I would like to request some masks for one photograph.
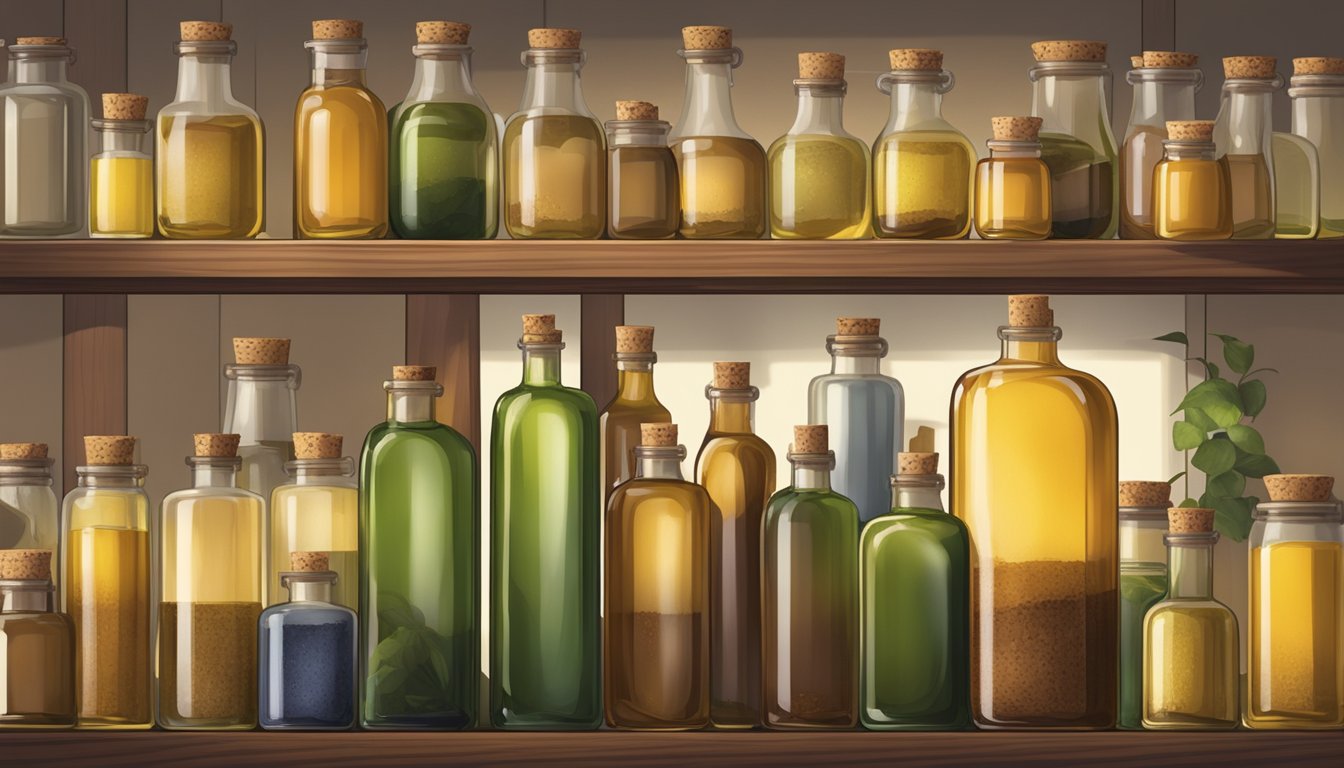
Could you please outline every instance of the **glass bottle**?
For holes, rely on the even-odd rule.
[[[877,76],[877,90],[892,97],[889,118],[874,146],[874,233],[881,238],[958,239],[968,236],[972,223],[972,194],[977,153],[967,138],[941,116],[942,96],[951,91],[955,83],[953,73],[943,69],[943,52],[931,49],[894,49],[889,52],[891,71]]]
[[[606,152],[602,126],[586,106],[579,76],[587,58],[580,46],[581,32],[573,29],[544,28],[528,30],[530,48],[521,55],[528,72],[520,108],[506,122],[503,144],[505,223],[509,236],[519,239],[597,239],[606,231]]]
[[[264,138],[262,122],[255,111],[233,98],[231,87],[231,63],[238,47],[231,40],[231,24],[207,21],[181,21],[181,41],[174,47],[179,57],[176,99],[160,111],[157,118],[157,227],[163,237],[183,239],[225,239],[254,238],[264,226]]]
[[[1037,139],[1042,119],[1035,117],[993,117],[992,121],[994,137],[986,142],[991,156],[978,162],[976,168],[975,230],[982,239],[1042,240],[1050,237],[1052,232],[1052,182],[1050,170],[1041,159],[1042,143]]]
[[[478,464],[473,446],[463,435],[437,420],[435,408],[444,388],[435,382],[436,368],[427,366],[397,366],[383,387],[387,392],[387,420],[370,429],[360,459],[360,607],[360,726],[367,729],[432,730],[466,729],[475,725],[479,704],[480,650],[480,497]]]
[[[311,83],[298,99],[294,122],[294,237],[301,239],[376,239],[384,237],[388,228],[388,120],[385,106],[366,84],[367,43],[361,20],[327,19],[312,22],[313,38],[304,44],[311,53]]]
[[[831,489],[830,478],[835,456],[828,450],[825,424],[794,427],[794,442],[788,455],[793,470],[792,484],[772,495],[763,521],[762,562],[763,583],[762,610],[763,712],[765,727],[776,729],[851,729],[858,723],[858,620],[859,604],[858,566],[859,514],[853,502]]]
[[[844,56],[833,53],[799,53],[799,78],[793,82],[799,106],[793,127],[771,145],[767,155],[769,160],[771,237],[778,239],[863,239],[872,236],[871,187],[871,156],[866,144],[845,131],[842,122],[846,83],[844,79]]]
[[[501,395],[495,406],[491,434],[491,515],[490,708],[493,727],[523,730],[592,730],[602,723],[600,580],[600,526],[603,497],[599,475],[598,413],[590,397],[581,390],[564,387],[560,382],[562,333],[554,327],[554,315],[524,315],[520,347],[523,352],[522,384]]]
[[[225,366],[224,375],[228,382],[223,430],[241,435],[239,453],[242,463],[237,485],[270,500],[276,487],[287,482],[285,466],[294,456],[292,437],[297,428],[297,410],[296,393],[301,383],[301,368],[289,363],[290,340],[278,338],[238,337],[233,339],[235,364]]]
[[[1168,121],[1169,139],[1163,142],[1165,157],[1155,168],[1152,186],[1152,208],[1154,219],[1154,233],[1159,239],[1182,240],[1221,240],[1231,238],[1233,231],[1231,189],[1227,158],[1216,159],[1216,149],[1212,139],[1214,121],[1191,121]]]
[[[1119,668],[1119,705],[1116,727],[1126,730],[1142,729],[1144,691],[1144,619],[1150,608],[1167,594],[1168,576],[1163,538],[1166,533],[1171,487],[1170,483],[1145,481],[1122,481],[1119,485],[1119,579],[1120,601]]]
[[[240,465],[237,434],[198,434],[194,436],[194,454],[185,461],[192,471],[192,487],[168,494],[163,500],[158,543],[160,590],[157,668],[159,727],[172,730],[250,730],[257,726],[257,622],[266,600],[265,558],[267,533],[266,505],[260,496],[235,485]]]
[[[1275,213],[1275,239],[1313,239],[1317,237],[1321,223],[1320,200],[1322,179],[1317,150],[1311,141],[1291,133],[1273,132],[1271,141],[1274,161]]]
[[[615,489],[607,508],[604,668],[606,723],[614,728],[653,730],[694,730],[710,723],[710,639],[709,496],[701,486],[683,479],[680,465],[687,452],[677,441],[677,427],[673,423],[643,424],[641,445],[635,449],[638,465],[635,477]]]
[[[289,600],[267,608],[260,616],[258,637],[260,725],[265,730],[344,730],[354,726],[357,623],[355,612],[333,600],[332,588],[341,578],[330,568],[326,553],[297,551],[288,554],[289,569],[280,575],[281,584],[289,593]]]
[[[76,237],[86,235],[87,169],[86,135],[90,108],[87,93],[68,79],[68,67],[75,62],[75,53],[62,37],[20,37],[9,48],[9,81],[0,85],[0,112],[4,113],[3,150],[3,217],[0,221],[0,237]]]
[[[133,462],[136,438],[127,436],[88,436],[84,438],[87,465],[76,467],[77,486],[64,497],[62,516],[66,529],[63,557],[63,604],[75,625],[77,726],[86,729],[141,730],[154,724],[151,657],[155,619],[151,594],[151,558],[149,501],[143,485],[149,468]]]
[[[682,29],[685,48],[677,52],[686,62],[686,91],[681,116],[668,138],[677,160],[680,178],[681,236],[690,239],[758,239],[767,233],[767,160],[762,146],[737,125],[731,101],[732,71],[742,64],[742,51],[732,45],[732,29],[715,26],[690,26]]]
[[[52,576],[52,551],[48,549],[0,549],[0,704],[0,729],[68,729],[76,723],[74,626],[69,616],[57,611]]]
[[[639,444],[641,423],[671,423],[670,411],[658,400],[654,387],[652,368],[658,359],[653,347],[654,328],[650,326],[616,326],[616,344],[617,392],[601,412],[599,422],[602,458],[602,488],[604,504],[616,487],[634,477],[637,464],[635,449]]]
[[[1250,537],[1250,594],[1247,702],[1242,721],[1251,729],[1338,729],[1344,726],[1344,539],[1340,503],[1331,496],[1333,478],[1320,475],[1272,475],[1265,478],[1270,500],[1257,506]]]
[[[58,503],[52,488],[51,471],[54,461],[47,457],[48,445],[40,443],[0,443],[0,552],[9,549],[37,549],[57,552],[59,537]]]
[[[1225,157],[1228,164],[1232,195],[1233,239],[1268,239],[1274,237],[1276,227],[1272,127],[1272,95],[1283,83],[1275,71],[1276,60],[1272,57],[1256,56],[1224,57],[1225,78],[1214,135],[1219,157]]]
[[[1042,160],[1051,171],[1052,237],[1067,239],[1109,239],[1115,236],[1119,224],[1117,151],[1108,110],[1108,87],[1112,74],[1106,63],[1106,43],[1092,41],[1065,40],[1033,42],[1032,48],[1037,64],[1028,71],[1033,93],[1032,115],[1043,118],[1039,136]]]
[[[471,57],[473,50],[467,43],[471,25],[444,21],[416,22],[417,44],[411,49],[416,59],[412,83],[405,99],[391,110],[390,213],[392,229],[402,239],[493,239],[497,235],[499,210],[498,139],[494,115],[472,81]]]
[[[776,486],[776,457],[768,444],[754,433],[753,410],[760,391],[751,385],[749,362],[714,362],[713,382],[705,389],[710,405],[709,427],[696,459],[696,478],[710,496],[711,638],[710,717],[716,728],[751,728],[761,725],[761,533],[764,510]]]
[[[826,348],[832,359],[831,372],[814,378],[809,385],[809,423],[829,425],[829,440],[836,463],[830,481],[836,493],[850,499],[858,508],[861,525],[890,511],[890,479],[895,469],[895,455],[904,441],[904,391],[900,382],[881,373],[881,363],[888,350],[887,342],[880,336],[880,319],[839,317],[836,334],[827,338]]]
[[[1321,184],[1320,198],[1321,214],[1318,237],[1322,239],[1344,237],[1344,58],[1324,57],[1293,58],[1294,72],[1288,93],[1292,101],[1292,133],[1311,142],[1317,150]]]
[[[876,730],[961,730],[969,724],[969,536],[964,522],[945,513],[940,497],[945,481],[937,471],[938,454],[924,449],[932,447],[932,430],[921,429],[928,445],[915,445],[921,438],[912,439],[911,451],[898,454],[898,472],[892,479],[892,511],[877,518],[863,529],[859,555],[861,623],[860,719],[865,728]]]
[[[1133,86],[1132,108],[1120,155],[1120,213],[1119,236],[1124,239],[1155,239],[1155,209],[1153,203],[1153,171],[1163,156],[1163,143],[1167,137],[1167,121],[1186,121],[1195,119],[1195,97],[1203,84],[1203,73],[1197,68],[1198,56],[1191,53],[1147,50],[1125,79]]]
[[[1239,636],[1236,618],[1228,607],[1213,599],[1213,549],[1219,537],[1213,530],[1214,510],[1189,507],[1169,510],[1170,533],[1163,538],[1169,549],[1168,564],[1171,577],[1166,596],[1149,610],[1143,622],[1143,728],[1155,730],[1232,730],[1238,725]]]
[[[297,431],[294,436],[296,459],[284,465],[292,481],[274,489],[270,506],[271,523],[268,590],[269,606],[284,602],[281,577],[294,552],[322,552],[337,580],[326,588],[333,603],[356,611],[359,606],[359,525],[358,492],[353,458],[342,456],[343,436],[336,434]]]
[[[608,185],[608,236],[614,239],[667,239],[676,236],[680,223],[680,187],[675,157],[666,142],[671,125],[658,119],[658,107],[647,101],[616,101],[617,120],[606,122]]]
[[[1061,336],[1045,296],[1010,296],[1008,326],[998,329],[1003,349],[999,361],[970,371],[961,378],[952,395],[953,513],[967,524],[975,546],[971,574],[972,713],[977,726],[988,729],[1033,728],[1109,729],[1116,720],[1118,651],[1117,464],[1117,415],[1111,394],[1096,377],[1065,367],[1058,358],[1057,343]]]
[[[153,172],[151,155],[145,149],[145,138],[152,125],[145,118],[148,98],[139,94],[105,93],[102,97],[104,119],[91,121],[98,138],[98,150],[91,160],[89,203],[89,230],[91,238],[148,238],[154,235]]]

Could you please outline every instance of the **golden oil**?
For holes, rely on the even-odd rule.
[[[388,229],[388,126],[385,108],[376,96],[361,85],[310,87],[299,98],[295,119],[294,187],[294,233],[296,238],[382,238]]]
[[[1164,141],[1165,156],[1154,169],[1152,188],[1152,209],[1154,217],[1154,234],[1161,239],[1184,240],[1217,240],[1230,238],[1233,232],[1232,209],[1232,195],[1227,158],[1215,159],[1216,150],[1212,137],[1214,126],[1213,121],[1174,121],[1167,124],[1171,139]]]
[[[144,238],[153,236],[154,216],[152,160],[146,156],[114,156],[100,155],[93,158],[91,166],[90,236],[102,238]]]
[[[505,162],[504,185],[506,211],[505,222],[511,237],[518,238],[596,239],[605,232],[606,194],[606,155],[602,129],[594,119],[578,115],[537,115],[514,118],[506,127],[503,141]]]
[[[1038,156],[992,157],[978,161],[976,175],[976,232],[984,239],[1007,239],[1038,240],[1050,237],[1052,223],[1051,180],[1049,170]]]
[[[255,237],[262,230],[263,220],[264,147],[261,123],[248,115],[226,115],[207,117],[168,115],[159,119],[157,164],[158,172],[158,230],[167,238],[223,239]]]
[[[702,136],[681,138],[672,145],[678,164],[680,177],[681,221],[680,234],[687,239],[756,239],[765,235],[767,218],[767,165],[764,150],[753,139],[730,136]]]
[[[975,150],[958,131],[908,131],[888,136],[879,141],[874,164],[874,180],[875,230],[878,237],[933,239],[959,239],[967,236],[972,225],[971,208],[974,183]]]
[[[786,135],[772,145],[769,151],[771,197],[770,220],[771,236],[776,239],[863,239],[871,236],[871,219],[868,148],[856,139],[830,135]]]

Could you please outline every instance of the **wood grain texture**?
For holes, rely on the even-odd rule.
[[[84,462],[84,435],[126,434],[127,426],[127,296],[123,295],[67,295],[64,299],[63,444],[64,466],[64,489],[67,493],[75,484],[75,466]]]
[[[444,385],[444,394],[439,400],[437,412],[439,421],[451,426],[469,439],[479,453],[481,449],[480,400],[480,301],[478,295],[439,295],[411,294],[406,296],[406,360],[408,364],[431,365],[438,367],[439,381]]]
[[[105,92],[123,92],[127,90],[127,6],[125,0],[64,0],[64,30],[70,45],[76,49],[77,59],[71,70],[71,79],[85,89],[89,95],[91,104],[91,117],[101,117],[101,94]]]
[[[616,392],[615,345],[615,326],[624,324],[624,295],[584,294],[581,299],[581,386],[593,399],[600,411],[612,399]]]
[[[1176,18],[1176,0],[1142,0],[1142,50],[1174,50],[1176,46],[1175,40]]]

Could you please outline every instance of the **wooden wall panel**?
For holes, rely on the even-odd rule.
[[[66,492],[75,485],[74,466],[84,458],[83,436],[88,435],[126,434],[127,427],[127,297],[123,295],[67,295],[64,300],[64,365],[63,374],[64,412],[63,435],[65,461],[64,486]]]
[[[12,45],[18,36],[48,36],[64,34],[63,0],[0,0],[0,38]]]
[[[63,448],[62,426],[63,392],[60,385],[63,367],[63,301],[59,295],[14,296],[0,294],[0,373],[0,442],[44,442],[48,444],[50,457],[54,459],[53,474],[58,492],[61,484]]]
[[[127,0],[64,0],[64,34],[77,53],[77,60],[71,71],[71,78],[88,92],[91,102],[91,117],[101,117],[101,94],[105,92],[124,92],[127,84]]]
[[[612,399],[616,392],[615,345],[615,326],[624,323],[625,299],[624,295],[596,294],[584,294],[581,298],[581,315],[583,344],[581,386],[593,399],[600,410]]]
[[[476,295],[440,295],[415,294],[406,296],[406,363],[412,364],[435,365],[438,369],[438,380],[444,385],[444,394],[439,400],[437,411],[438,419],[468,437],[479,452],[481,448],[480,413],[480,297]]]

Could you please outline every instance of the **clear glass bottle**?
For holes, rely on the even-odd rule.
[[[705,389],[710,405],[710,424],[696,459],[696,477],[712,501],[710,527],[711,598],[710,713],[712,724],[718,728],[752,728],[761,725],[761,533],[765,507],[776,489],[775,456],[769,445],[754,433],[753,410],[760,390],[750,385],[750,364],[746,362],[714,362],[713,382]]]
[[[1322,183],[1318,152],[1311,141],[1291,133],[1272,132],[1274,171],[1276,239],[1315,239],[1318,235],[1321,223],[1320,197]]]
[[[770,146],[768,153],[771,192],[770,213],[771,237],[778,239],[865,239],[872,235],[871,186],[871,159],[868,146],[843,128],[843,106],[847,85],[844,79],[844,56],[833,53],[808,52],[799,54],[799,78],[793,82],[799,105],[793,126]]]
[[[1066,367],[1059,361],[1057,343],[1061,336],[1045,295],[1010,296],[1008,325],[999,329],[1003,352],[997,362],[967,372],[952,394],[953,513],[967,524],[975,548],[971,572],[972,713],[977,727],[988,729],[1031,728],[1110,729],[1116,720],[1118,655],[1117,456],[1117,417],[1114,402],[1105,385],[1093,376]]]
[[[859,554],[861,627],[860,720],[864,727],[874,730],[961,730],[970,723],[969,624],[969,597],[970,539],[964,522],[945,513],[941,498],[945,478],[937,472],[938,454],[923,449],[932,447],[932,431],[925,428],[927,445],[911,445],[912,451],[898,454],[898,471],[892,479],[892,512],[877,518],[863,529]]]
[[[1131,113],[1120,153],[1120,213],[1119,236],[1124,239],[1155,239],[1155,209],[1153,205],[1153,171],[1163,156],[1163,143],[1167,137],[1166,121],[1191,120],[1195,119],[1195,97],[1203,84],[1203,72],[1197,67],[1198,56],[1191,53],[1160,51],[1146,51],[1135,68],[1127,73],[1126,81],[1133,86]]]
[[[358,491],[353,458],[342,456],[343,437],[337,434],[308,432],[293,434],[296,459],[284,465],[292,480],[276,488],[271,496],[270,513],[271,521],[268,594],[270,606],[285,601],[280,577],[296,552],[322,552],[337,580],[327,588],[331,602],[356,611],[359,606],[359,529]]]
[[[293,459],[294,447],[292,437],[297,428],[297,391],[301,384],[301,368],[289,363],[290,340],[278,338],[238,337],[233,339],[235,364],[225,366],[224,375],[228,382],[223,430],[241,435],[239,454],[242,464],[237,485],[270,500],[276,487],[287,482],[285,463]]]
[[[977,153],[967,137],[942,117],[942,97],[953,89],[955,82],[952,72],[943,69],[943,52],[930,49],[894,49],[889,52],[891,71],[877,76],[877,89],[892,98],[889,118],[873,148],[874,228],[877,238],[960,239],[968,236],[972,223],[972,194]]]
[[[1189,507],[1169,510],[1170,533],[1163,538],[1169,549],[1168,565],[1171,577],[1166,596],[1149,610],[1143,622],[1143,728],[1153,730],[1231,730],[1237,727],[1239,710],[1239,634],[1235,616],[1228,607],[1213,599],[1213,549],[1219,537],[1213,530],[1214,510]]]
[[[826,425],[796,426],[788,459],[792,466],[792,484],[772,495],[764,515],[762,538],[762,642],[763,718],[767,729],[852,729],[858,724],[859,622],[858,548],[860,523],[854,503],[831,489],[830,476],[836,459],[828,449]]]
[[[75,62],[75,53],[62,37],[20,37],[9,48],[9,81],[0,85],[0,111],[5,115],[1,150],[3,157],[3,216],[0,220],[0,237],[77,237],[85,235],[87,192],[86,140],[90,109],[87,92],[68,79],[68,67]]]
[[[1226,158],[1216,159],[1216,148],[1212,139],[1213,121],[1168,121],[1169,139],[1163,142],[1165,156],[1155,168],[1152,186],[1152,208],[1154,219],[1154,233],[1159,239],[1182,240],[1228,240],[1233,234],[1231,187],[1229,168]]]
[[[1321,213],[1318,237],[1322,239],[1344,237],[1344,58],[1326,57],[1309,57],[1293,59],[1294,72],[1288,93],[1292,101],[1292,133],[1311,142],[1316,147],[1320,168],[1320,199]]]
[[[888,350],[887,342],[879,336],[880,319],[839,317],[835,334],[827,338],[826,348],[832,359],[831,372],[814,378],[809,385],[809,423],[829,425],[829,439],[835,458],[835,466],[830,481],[835,492],[851,500],[859,510],[860,523],[865,523],[890,511],[890,479],[895,469],[895,455],[904,442],[904,391],[900,382],[881,373],[881,363]]]
[[[1119,667],[1119,705],[1116,727],[1125,730],[1142,729],[1143,709],[1144,619],[1150,608],[1167,594],[1168,576],[1163,537],[1166,533],[1171,487],[1170,483],[1149,481],[1122,481],[1119,485],[1119,580],[1120,602]]]
[[[84,438],[87,464],[76,468],[77,486],[65,496],[62,513],[65,529],[63,560],[63,605],[75,624],[77,726],[84,729],[135,730],[149,729],[154,723],[151,656],[156,602],[151,593],[151,553],[149,500],[143,485],[149,468],[134,462],[136,438],[127,436],[89,436]]]
[[[1344,726],[1344,530],[1341,526],[1341,505],[1332,496],[1333,478],[1319,475],[1272,475],[1265,478],[1270,500],[1257,506],[1250,536],[1250,594],[1247,702],[1242,719],[1246,727],[1254,729],[1339,729]]]
[[[605,617],[604,624],[604,699],[607,724],[614,728],[648,730],[695,730],[710,723],[710,568],[708,559],[710,499],[702,486],[682,479],[681,465],[687,450],[677,443],[677,427],[673,423],[641,424],[642,442],[635,450],[638,464],[635,477],[615,489],[607,508]]]
[[[742,64],[742,51],[732,45],[732,29],[715,26],[691,26],[682,29],[684,48],[677,52],[686,62],[686,91],[681,116],[668,138],[677,160],[680,179],[681,236],[690,239],[758,239],[767,233],[767,160],[762,146],[737,125],[731,101],[732,71]]]
[[[0,730],[15,729],[57,730],[71,728],[76,722],[75,691],[75,652],[74,625],[68,615],[58,612],[52,579],[52,549],[7,549],[0,551],[0,703]]]
[[[585,103],[579,74],[587,59],[580,45],[580,30],[545,28],[528,30],[530,48],[521,55],[528,74],[519,110],[507,119],[503,142],[505,225],[510,236],[519,239],[597,239],[606,232],[607,190],[606,152],[603,129]]]
[[[150,238],[154,232],[153,165],[151,156],[145,149],[145,138],[152,125],[145,118],[148,99],[143,95],[124,93],[104,93],[102,97],[104,119],[91,121],[98,138],[98,150],[91,161],[89,200],[89,230],[91,238]]]
[[[676,160],[667,142],[670,124],[658,119],[658,106],[642,101],[616,101],[617,120],[606,122],[608,185],[608,236],[614,239],[667,239],[676,236],[680,223],[680,188]]]
[[[986,142],[991,156],[981,160],[976,165],[975,202],[975,230],[982,239],[997,239],[1040,240],[1050,237],[1052,232],[1052,182],[1050,170],[1041,159],[1042,144],[1037,138],[1042,119],[1035,117],[994,117],[992,121],[995,137]]]
[[[235,239],[256,237],[264,227],[264,138],[262,122],[255,111],[232,97],[230,65],[238,47],[231,40],[231,24],[207,21],[183,21],[181,25],[181,41],[174,48],[179,57],[176,99],[158,112],[156,129],[157,205],[157,228],[164,237],[182,239]]]
[[[411,87],[403,101],[391,109],[390,212],[392,230],[402,239],[493,239],[497,235],[499,210],[498,137],[494,115],[472,81],[471,57],[473,50],[467,43],[471,25],[445,21],[416,22],[417,44],[411,49],[416,59]]]
[[[58,503],[52,488],[52,468],[54,461],[47,457],[48,446],[40,443],[0,443],[0,551],[11,549],[39,549],[57,552],[59,539]]]
[[[637,464],[635,449],[639,444],[641,423],[671,423],[670,412],[658,399],[654,389],[653,370],[658,355],[653,351],[654,328],[650,326],[616,326],[616,346],[617,392],[600,413],[599,424],[602,458],[602,488],[604,505],[615,487],[634,477]]]
[[[300,239],[376,239],[384,237],[388,228],[388,119],[386,107],[366,84],[367,48],[361,20],[327,19],[312,22],[313,38],[304,44],[311,53],[311,82],[297,100],[294,123],[294,237]]]
[[[289,568],[280,575],[281,584],[289,593],[289,600],[268,607],[260,616],[258,633],[260,726],[267,730],[346,730],[355,724],[355,711],[357,619],[354,611],[335,602],[331,590],[341,577],[328,566],[327,553],[295,551],[288,556]]]
[[[480,650],[480,505],[479,468],[474,447],[463,435],[437,420],[435,408],[444,388],[435,382],[436,368],[427,366],[395,366],[392,380],[383,383],[387,396],[387,420],[370,429],[360,458],[360,607],[360,727],[368,729],[415,730],[468,729],[476,723],[479,706]]]
[[[1032,48],[1037,64],[1028,71],[1033,93],[1032,115],[1043,119],[1040,131],[1041,159],[1051,171],[1052,237],[1067,239],[1112,239],[1118,230],[1118,155],[1108,110],[1111,72],[1105,61],[1107,44],[1095,41],[1064,40],[1033,42]]]
[[[1214,136],[1219,157],[1225,158],[1229,168],[1232,195],[1233,239],[1269,239],[1274,237],[1276,227],[1272,125],[1272,95],[1282,84],[1282,79],[1274,72],[1276,61],[1273,57],[1255,56],[1238,56],[1223,58],[1225,76]]]
[[[491,513],[490,710],[493,727],[520,730],[593,730],[602,723],[603,706],[600,598],[600,526],[603,495],[600,485],[598,409],[585,392],[561,385],[560,354],[565,345],[551,315],[523,315],[523,374],[521,384],[500,396],[495,406],[491,434]]]

